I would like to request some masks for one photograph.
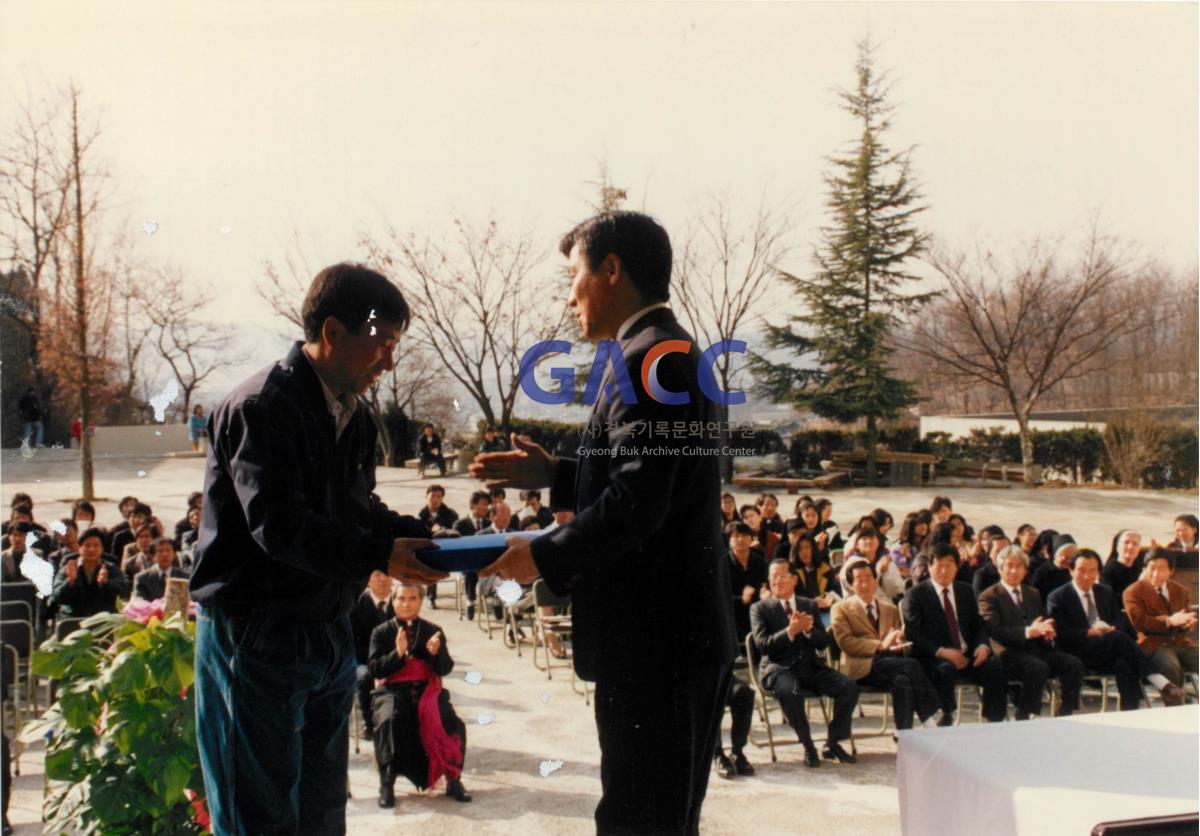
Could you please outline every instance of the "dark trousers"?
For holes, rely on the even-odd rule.
[[[854,709],[858,701],[858,686],[853,680],[827,667],[821,667],[801,672],[788,669],[778,671],[767,686],[771,688],[782,707],[789,723],[797,733],[801,741],[808,745],[813,742],[804,709],[805,691],[833,698],[834,710],[828,729],[828,740],[837,741],[850,737]]]
[[[374,678],[365,664],[358,664],[356,668],[356,681],[355,690],[361,719],[369,734],[373,731],[374,726],[372,714],[371,693],[375,686]]]
[[[1184,682],[1184,673],[1198,673],[1198,651],[1196,647],[1186,647],[1175,645],[1169,645],[1160,648],[1148,656],[1153,667],[1175,685],[1182,687]]]
[[[696,834],[719,733],[730,666],[722,665],[682,671],[663,671],[635,679],[611,680],[596,682],[595,702],[601,757],[602,796],[595,812],[597,834]]]
[[[888,690],[892,699],[895,727],[899,730],[912,729],[912,716],[915,711],[920,720],[924,721],[935,715],[940,707],[940,701],[937,694],[917,659],[898,656],[876,655],[873,660],[870,672],[859,681],[862,685]]]
[[[1136,710],[1144,696],[1140,679],[1155,672],[1149,659],[1143,654],[1129,635],[1120,631],[1114,631],[1106,634],[1087,638],[1079,648],[1078,656],[1087,668],[1098,673],[1115,675],[1120,696],[1120,710]]]
[[[200,608],[195,647],[197,744],[214,836],[277,834],[345,834],[348,758],[348,721],[354,694],[355,658],[349,618],[331,622],[299,622],[277,613],[234,618],[218,608]]]
[[[1020,689],[1017,701],[1017,719],[1026,719],[1030,716],[1040,715],[1046,682],[1051,676],[1059,678],[1062,698],[1059,716],[1071,715],[1078,707],[1083,674],[1083,665],[1075,656],[1048,647],[1035,644],[1026,648],[1009,648],[1000,656],[1007,678],[1020,681]]]
[[[748,741],[754,710],[754,694],[749,685],[737,677],[731,675],[724,702],[730,711],[731,723],[730,739],[732,752],[736,754],[741,753]],[[718,749],[722,748],[718,738]]]
[[[466,599],[472,605],[476,602],[479,579],[478,573],[474,572],[463,572]]]
[[[1007,712],[1006,675],[1002,664],[994,657],[990,657],[980,666],[969,666],[958,672],[950,662],[940,658],[933,658],[925,662],[925,670],[939,697],[943,710],[948,714],[953,714],[957,709],[955,689],[959,681],[967,681],[983,687],[983,715],[988,722],[998,722],[1005,719]]]

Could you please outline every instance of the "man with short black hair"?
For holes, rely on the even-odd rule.
[[[436,467],[440,476],[444,477],[446,473],[445,455],[441,436],[436,431],[432,424],[427,423],[422,427],[421,434],[418,438],[418,444],[419,472],[423,478],[426,469],[430,467]]]
[[[103,553],[103,541],[97,528],[91,528],[80,535],[79,556],[68,559],[60,569],[53,586],[53,597],[63,617],[81,618],[101,612],[116,612],[117,598],[126,598],[130,592],[127,582],[116,563]]]
[[[450,536],[454,529],[454,525],[458,518],[458,513],[444,503],[445,489],[441,484],[435,483],[428,486],[425,493],[425,504],[418,513],[418,519],[425,527],[430,537]],[[426,593],[432,609],[437,609],[437,583],[429,583]]]
[[[1121,711],[1137,709],[1144,695],[1141,683],[1143,678],[1159,691],[1165,705],[1183,705],[1185,693],[1156,670],[1150,661],[1139,649],[1129,633],[1125,616],[1118,607],[1113,592],[1098,582],[1100,570],[1100,556],[1091,549],[1082,549],[1073,555],[1071,563],[1071,581],[1052,592],[1047,603],[1048,615],[1055,621],[1058,647],[1078,657],[1089,670],[1113,675],[1117,681]]]
[[[25,580],[19,568],[28,552],[40,558],[44,556],[42,552],[31,544],[35,541],[35,530],[30,522],[23,520],[14,524],[10,531],[10,546],[0,553],[0,562],[3,568],[2,578],[4,582],[16,582]]]
[[[963,678],[981,687],[983,692],[983,715],[988,722],[1001,722],[1006,716],[1006,678],[1002,664],[993,657],[986,628],[979,615],[975,597],[970,585],[955,580],[959,566],[959,553],[952,545],[941,543],[931,548],[929,558],[930,577],[906,591],[902,604],[906,635],[939,695],[943,711],[941,725],[951,725],[957,706],[955,690],[959,678]]]
[[[1172,580],[1174,556],[1167,549],[1157,548],[1147,553],[1145,577],[1129,586],[1124,593],[1125,612],[1131,625],[1137,632],[1137,640],[1140,650],[1150,658],[1155,668],[1174,684],[1182,687],[1184,673],[1196,674],[1198,669],[1198,655],[1197,642],[1192,636],[1197,627],[1197,614],[1191,604],[1191,594],[1187,587]]]
[[[286,358],[247,378],[212,412],[200,533],[191,581],[192,597],[199,605],[195,654],[198,747],[213,833],[344,834],[350,710],[354,696],[356,663],[349,614],[373,570],[384,571],[394,577],[431,581],[443,577],[416,560],[416,549],[433,546],[422,523],[390,511],[374,493],[377,432],[361,395],[395,365],[395,353],[410,312],[399,290],[386,277],[361,265],[338,264],[318,272],[301,307],[305,341],[294,343]]]
[[[625,363],[609,363],[581,441],[580,459],[553,456],[531,441],[514,437],[514,451],[479,455],[470,470],[478,479],[520,488],[550,488],[550,506],[577,511],[573,520],[529,542],[514,537],[506,553],[482,572],[529,582],[540,574],[555,595],[572,597],[574,665],[581,678],[594,682],[603,794],[595,814],[598,833],[696,833],[719,731],[725,685],[735,651],[725,552],[716,515],[705,513],[719,504],[720,482],[716,440],[655,438],[657,454],[644,454],[634,435],[658,421],[717,422],[719,414],[697,375],[701,350],[668,308],[672,254],[667,231],[649,216],[631,212],[604,213],[573,228],[560,242],[572,283],[569,299],[585,339],[616,345]],[[642,368],[653,348],[671,340],[677,348],[653,358],[657,386],[673,394],[669,402],[651,396],[644,378],[615,371]],[[630,596],[630,578],[670,579],[670,595]],[[703,448],[700,455],[683,455],[684,446]]]
[[[501,435],[497,433],[495,427],[489,425],[485,430],[483,436],[478,452],[483,453],[498,452],[502,452],[508,449],[507,445]]]
[[[170,537],[159,537],[154,540],[151,546],[154,565],[136,574],[133,580],[134,597],[149,601],[162,599],[165,595],[168,578],[186,579],[190,577],[189,573],[177,565],[174,543]]]
[[[491,525],[488,518],[491,501],[490,494],[486,491],[474,491],[469,500],[469,514],[457,520],[454,524],[454,530],[461,536],[473,536],[480,533]],[[463,572],[464,589],[467,600],[467,621],[475,620],[477,590],[479,579],[477,571]]]

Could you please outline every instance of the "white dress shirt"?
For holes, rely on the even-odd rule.
[[[620,341],[638,320],[652,311],[664,308],[669,308],[668,302],[659,302],[644,307],[633,314],[626,319],[617,330],[616,339]]]

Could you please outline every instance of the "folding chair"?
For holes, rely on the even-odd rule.
[[[17,655],[16,675],[19,683],[25,686],[26,700],[36,712],[38,704],[34,687],[35,678],[32,673],[30,662],[34,643],[33,627],[29,622],[22,620],[0,620],[0,641],[14,649]]]
[[[550,637],[557,637],[560,645],[571,636],[572,624],[570,615],[543,615],[541,611],[545,607],[569,607],[569,600],[556,597],[543,580],[537,578],[532,585],[533,601],[535,609],[533,615],[533,664],[539,670],[545,670],[548,679],[552,679],[552,669],[556,667],[564,668],[573,666],[569,659],[559,664],[555,664],[550,645]],[[539,649],[544,653],[544,665],[538,662]]]
[[[17,581],[0,585],[0,603],[17,602],[23,602],[28,605],[31,615],[29,621],[36,631],[40,616],[40,599],[37,593],[37,589],[33,583],[28,581]]]
[[[26,621],[33,626],[33,610],[27,602],[23,601],[4,601],[0,603],[0,620],[19,620]]]
[[[6,726],[5,722],[11,715],[12,727],[8,734],[12,747],[12,762],[15,775],[20,776],[19,758],[25,747],[20,738],[20,732],[23,725],[22,714],[22,704],[18,672],[20,664],[17,649],[7,644],[0,643],[0,693],[2,697],[0,704],[0,730],[5,730]],[[8,709],[10,701],[12,706],[11,713]]]
[[[518,657],[522,657],[521,645],[525,642],[533,643],[533,639],[526,636],[522,626],[523,620],[530,628],[530,636],[533,632],[534,609],[532,591],[524,593],[514,604],[504,606],[505,624],[504,642],[507,647],[516,649]]]
[[[866,715],[864,709],[864,697],[880,697],[879,703],[882,707],[881,723],[877,730],[861,733],[855,731],[852,722],[849,741],[852,754],[857,754],[855,740],[881,736],[889,734],[889,717],[891,701],[890,689],[867,686],[860,681],[856,683],[859,690],[859,699],[857,707],[858,716],[865,719]],[[827,661],[830,667],[836,670],[833,658],[832,645],[826,649]],[[832,641],[836,642],[831,633],[830,637]]]

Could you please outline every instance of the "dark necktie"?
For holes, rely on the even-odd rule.
[[[872,626],[875,631],[878,632],[879,624],[874,602],[868,605],[868,616]]]
[[[476,518],[475,523],[476,521],[475,529],[478,533],[483,527],[483,520],[480,518]]]
[[[381,615],[386,617],[388,614],[387,601],[385,600],[379,602],[377,606],[378,611]]]
[[[793,613],[793,610],[789,601],[784,600],[783,605],[785,611],[785,615],[790,619]]]
[[[942,593],[943,597],[943,604],[952,642],[956,649],[961,649],[963,643],[958,621],[955,612],[954,608],[949,596],[949,589],[943,589]]]
[[[1014,588],[1012,593],[1015,602],[1020,610],[1022,606],[1022,600],[1021,595],[1020,588]]]
[[[1089,625],[1092,626],[1098,621],[1098,613],[1094,601],[1091,590],[1085,593],[1086,605],[1086,613]]]

